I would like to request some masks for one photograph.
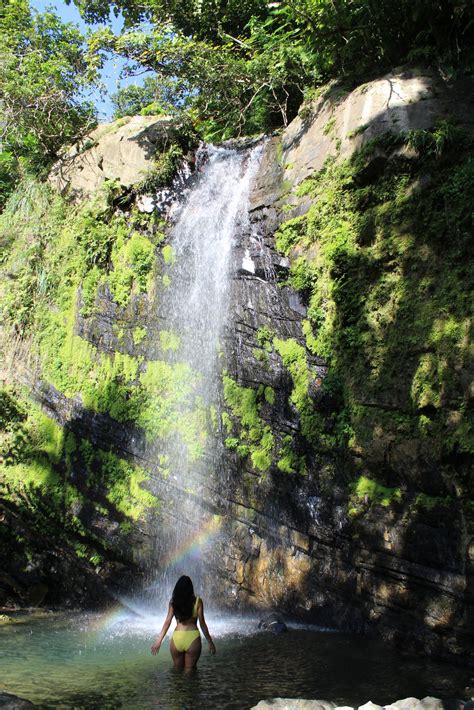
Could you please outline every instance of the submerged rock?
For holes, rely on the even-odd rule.
[[[289,631],[285,623],[281,617],[277,613],[272,613],[259,621],[258,628],[262,630],[268,630],[275,634],[280,634]]]
[[[0,692],[0,707],[6,710],[21,710],[29,708],[33,708],[38,707],[27,700],[18,697],[12,694],[5,692]]]

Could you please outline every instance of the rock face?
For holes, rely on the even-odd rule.
[[[356,629],[375,629],[389,639],[403,639],[437,654],[446,650],[464,655],[471,640],[473,628],[473,528],[457,507],[444,517],[442,505],[432,510],[390,505],[372,506],[367,499],[365,513],[353,520],[348,514],[348,488],[354,462],[323,455],[312,458],[310,475],[287,477],[273,467],[269,475],[259,476],[251,466],[242,471],[236,457],[228,452],[225,469],[230,479],[222,487],[222,498],[228,500],[229,538],[220,550],[227,570],[222,582],[222,597],[239,603],[295,611],[317,622]],[[458,115],[472,133],[472,111],[463,113],[474,94],[462,85],[449,90],[428,73],[407,72],[367,84],[344,98],[318,99],[307,119],[297,118],[282,135],[268,142],[252,198],[252,229],[249,235],[243,235],[236,251],[231,323],[236,331],[227,333],[226,366],[234,378],[245,387],[256,387],[259,383],[276,391],[276,403],[262,405],[261,414],[279,440],[291,433],[303,450],[298,413],[291,404],[292,378],[277,352],[263,353],[258,329],[269,328],[279,338],[291,338],[305,347],[302,326],[306,308],[296,293],[278,283],[289,264],[275,251],[273,234],[281,222],[308,210],[309,199],[295,195],[292,189],[333,155],[342,160],[369,140],[390,130],[425,129],[449,114]],[[359,463],[375,471],[391,466],[394,479],[408,475],[414,488],[424,489],[429,459],[430,488],[440,464],[417,439],[396,441],[381,436],[360,452]],[[318,391],[328,369],[323,359],[307,354],[314,382],[313,401],[330,419],[333,405],[330,398],[322,399]]]
[[[33,703],[8,693],[0,691],[0,706],[6,710],[27,710],[27,708],[32,708],[36,707]]]
[[[84,142],[73,147],[53,169],[50,178],[51,184],[61,192],[66,191],[77,198],[83,198],[94,193],[105,180],[118,180],[122,186],[129,187],[144,178],[146,173],[153,166],[153,157],[169,140],[172,130],[171,118],[151,116],[135,116],[123,118],[109,124],[102,124],[88,135]]]
[[[34,395],[53,416],[96,446],[112,448],[150,472],[149,487],[164,500],[172,486],[176,496],[195,496],[204,521],[209,512],[222,516],[221,538],[206,559],[217,600],[230,607],[272,609],[326,625],[374,632],[430,652],[466,658],[473,639],[474,529],[458,503],[448,508],[438,502],[448,496],[442,473],[451,462],[441,461],[415,435],[396,439],[380,428],[368,444],[351,451],[312,450],[303,431],[301,413],[296,405],[299,353],[303,353],[309,383],[305,398],[322,415],[321,437],[331,433],[338,407],[337,397],[322,385],[329,374],[326,360],[310,350],[303,330],[308,308],[304,290],[297,292],[286,283],[291,259],[277,252],[274,233],[285,220],[307,213],[311,198],[294,190],[330,156],[339,161],[349,158],[355,150],[387,131],[423,130],[453,113],[472,132],[474,89],[465,81],[449,88],[430,72],[408,72],[388,76],[342,96],[337,90],[316,101],[281,134],[268,139],[250,202],[251,222],[248,230],[238,236],[232,259],[232,287],[229,323],[223,338],[223,367],[234,384],[250,393],[258,416],[257,431],[244,444],[249,451],[257,438],[272,437],[271,463],[240,455],[235,443],[242,440],[236,415],[228,401],[224,403],[233,432],[220,425],[217,445],[224,464],[202,481],[199,491],[188,492],[176,481],[161,478],[156,465],[156,451],[139,430],[83,408],[80,400],[62,396],[46,383],[36,383]],[[98,144],[72,156],[72,166],[54,174],[53,183],[78,194],[92,193],[105,178],[118,178],[124,187],[138,180],[150,161],[150,146],[162,145],[169,126],[167,119],[136,118],[117,128],[101,128],[91,137]],[[135,343],[130,333],[139,326],[158,330],[160,315],[151,298],[134,297],[126,309],[118,309],[106,288],[99,293],[95,315],[76,318],[75,333],[101,351],[138,355],[144,362],[156,356],[156,343]],[[404,484],[409,504],[359,499],[356,515],[350,515],[351,485],[361,470],[374,474],[382,469],[392,477],[392,489]],[[153,551],[149,529],[172,522],[174,513],[164,507],[156,517],[137,523],[129,563],[140,566]],[[402,415],[400,391],[396,388],[365,404]],[[415,491],[427,493],[437,505],[414,506]],[[366,170],[383,171],[389,159],[379,154]],[[293,353],[285,353],[274,344],[292,342]],[[117,337],[117,321],[126,336]],[[294,707],[274,703],[260,707]],[[468,381],[469,371],[458,374]]]
[[[274,708],[281,710],[354,710],[346,706],[338,706],[334,703],[322,700],[289,699],[285,698],[276,698],[269,700],[262,700],[251,710],[270,710]],[[430,697],[426,697],[421,700],[414,698],[407,698],[383,707],[385,710],[426,710],[442,710],[443,706],[443,702],[436,698]],[[358,708],[358,710],[382,710],[382,706],[373,703],[370,701]]]

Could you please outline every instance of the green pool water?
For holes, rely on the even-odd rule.
[[[245,710],[264,698],[281,697],[322,698],[344,704],[357,705],[369,700],[383,705],[408,696],[462,697],[470,672],[428,659],[404,655],[378,641],[325,630],[295,626],[286,634],[278,636],[258,631],[256,619],[210,615],[208,622],[216,641],[218,654],[213,658],[204,650],[196,674],[186,675],[172,670],[167,639],[157,658],[150,655],[150,646],[162,622],[162,617],[130,616],[119,612],[107,615],[77,613],[22,616],[14,622],[0,625],[0,687],[6,691],[28,699],[44,708],[96,708],[102,710],[115,708],[212,709]]]

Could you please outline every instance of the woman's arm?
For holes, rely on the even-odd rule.
[[[203,603],[201,598],[198,608],[198,617],[200,626],[203,633],[205,637],[208,642],[209,648],[210,653],[213,655],[217,652],[213,641],[209,632],[204,616]]]
[[[170,626],[171,622],[173,618],[173,608],[170,602],[169,606],[167,616],[164,623],[159,635],[154,643],[151,648],[151,652],[154,656],[158,653],[162,642]]]

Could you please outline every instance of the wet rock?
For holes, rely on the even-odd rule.
[[[264,630],[270,631],[275,634],[280,634],[289,631],[287,627],[281,616],[275,613],[272,613],[259,621],[258,628]]]
[[[276,699],[262,700],[250,710],[335,710],[337,704],[322,700],[287,699],[285,698],[274,698]]]
[[[420,700],[412,697],[397,701],[390,705],[384,706],[384,710],[443,710],[443,700],[428,696]]]
[[[6,710],[27,710],[27,708],[33,708],[38,707],[29,701],[9,693],[0,691],[0,707]]]
[[[277,698],[269,700],[262,700],[250,710],[269,710],[273,709],[284,710],[354,710],[349,706],[338,706],[334,703],[323,700],[314,700],[296,699]],[[407,698],[386,706],[381,706],[369,701],[363,705],[359,706],[358,710],[443,710],[443,701],[432,697],[426,697],[421,700],[414,698]]]

